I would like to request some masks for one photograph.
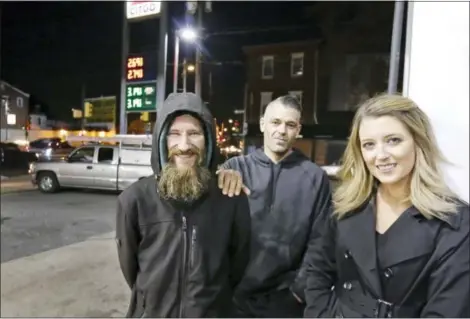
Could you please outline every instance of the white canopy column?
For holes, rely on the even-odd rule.
[[[439,145],[444,154],[453,165],[446,165],[444,169],[447,178],[451,186],[464,200],[469,201],[469,34],[469,3],[446,1],[409,2],[408,19],[406,33],[407,41],[405,49],[405,65],[403,93],[413,99],[428,114],[434,126]]]

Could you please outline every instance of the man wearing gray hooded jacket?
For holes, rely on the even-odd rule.
[[[120,266],[132,293],[127,317],[228,317],[234,290],[244,273],[249,257],[250,227],[250,213],[246,196],[230,197],[223,195],[217,186],[215,175],[217,149],[212,116],[200,98],[191,93],[170,94],[160,109],[154,131],[151,161],[155,175],[138,181],[122,193],[118,199],[116,237]]]

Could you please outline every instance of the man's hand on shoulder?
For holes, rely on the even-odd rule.
[[[216,173],[218,176],[218,188],[222,189],[222,193],[231,197],[240,195],[242,190],[248,197],[250,195],[250,191],[243,183],[242,177],[239,171],[228,169],[220,168]]]

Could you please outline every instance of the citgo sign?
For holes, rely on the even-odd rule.
[[[159,14],[161,9],[161,1],[128,1],[126,7],[126,13],[127,19],[134,19],[148,17]]]

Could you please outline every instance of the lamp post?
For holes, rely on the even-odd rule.
[[[193,28],[187,27],[180,30],[176,31],[175,36],[174,60],[173,83],[173,92],[176,93],[178,88],[178,80],[179,60],[179,44],[180,40],[182,40],[186,42],[193,42],[196,40],[197,36],[197,32]]]
[[[195,66],[191,64],[188,65],[186,61],[186,59],[184,59],[183,66],[184,67],[183,72],[183,92],[186,92],[187,90],[187,73],[190,72],[194,72],[195,70]]]

